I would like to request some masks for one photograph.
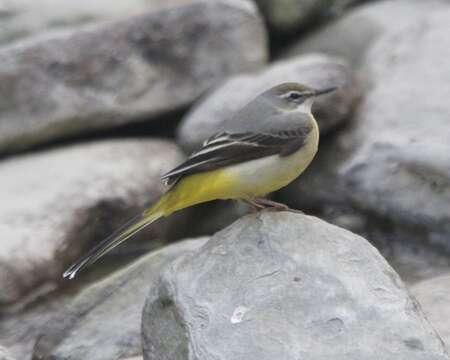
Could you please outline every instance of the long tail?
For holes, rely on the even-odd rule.
[[[131,219],[116,231],[93,248],[65,271],[62,277],[66,278],[73,279],[81,270],[95,262],[104,255],[155,221],[168,214],[164,209],[167,198],[166,194],[152,207],[139,214]]]

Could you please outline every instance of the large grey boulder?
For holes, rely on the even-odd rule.
[[[123,359],[142,354],[140,329],[141,315],[146,296],[158,276],[161,269],[179,256],[196,250],[205,243],[206,238],[186,241],[169,246],[145,256],[121,271],[86,289],[82,292],[71,302],[66,305],[60,312],[40,328],[32,359],[37,360],[100,360]]]
[[[431,0],[427,1],[417,0],[385,0],[372,2],[356,7],[340,18],[322,27],[303,38],[289,48],[282,56],[287,58],[313,52],[322,52],[335,56],[339,56],[349,61],[353,65],[359,65],[368,50],[378,38],[391,32],[397,31],[418,21],[424,14],[441,9],[448,5],[448,0]]]
[[[427,318],[437,331],[447,346],[448,351],[450,347],[450,275],[446,274],[441,276],[423,281],[411,287],[411,292],[419,302]]]
[[[432,246],[437,244],[439,253],[450,252],[450,129],[449,125],[450,113],[450,73],[447,66],[450,55],[450,7],[445,11],[435,12],[424,16],[411,26],[380,39],[367,55],[364,68],[370,83],[369,90],[355,114],[355,121],[328,144],[322,143],[318,156],[309,170],[297,181],[282,192],[281,199],[288,202],[293,206],[316,210],[323,214],[332,213],[344,213],[359,217],[357,231],[362,233],[370,230],[373,222],[385,223],[374,230],[377,234],[386,230],[390,239],[417,240]]]
[[[144,359],[172,360],[229,359],[266,360],[331,359],[416,360],[448,359],[443,345],[398,276],[374,247],[361,237],[312,217],[290,213],[263,213],[243,218],[214,236],[200,250],[177,259],[162,272],[157,285],[151,290],[144,309],[142,322],[143,332]]]
[[[335,128],[346,120],[361,94],[357,78],[347,63],[335,58],[317,54],[309,55],[275,63],[260,73],[239,75],[231,78],[211,94],[195,105],[182,121],[178,130],[178,142],[188,151],[195,149],[208,137],[220,131],[232,131],[234,127],[239,127],[239,117],[233,118],[234,113],[262,92],[273,86],[286,82],[299,82],[317,88],[323,88],[331,86],[340,86],[339,90],[330,95],[319,98],[315,104],[313,110],[319,122],[321,131],[325,133]]]
[[[58,0],[57,4],[54,0],[6,0],[0,0],[0,46],[4,46],[16,41],[30,37],[56,31],[71,29],[86,25],[123,19],[128,17],[194,2],[197,0],[115,0],[113,5],[109,0]],[[249,0],[226,0],[236,2]],[[224,1],[222,0],[210,0],[214,1]]]
[[[197,0],[182,6],[173,7],[120,21],[49,35],[0,49],[0,152],[17,150],[60,137],[150,119],[188,105],[210,88],[229,76],[240,72],[258,69],[266,61],[266,43],[264,27],[255,7],[249,1],[223,0],[219,1]]]
[[[133,139],[85,143],[63,148],[58,148],[20,157],[13,157],[0,163],[0,231],[1,235],[0,256],[0,305],[15,303],[18,299],[48,282],[59,281],[64,268],[95,243],[107,235],[121,223],[145,205],[154,201],[166,190],[159,177],[184,159],[176,145],[166,141],[150,139]],[[145,231],[141,236],[147,239],[167,238],[173,230],[171,224],[175,221],[180,228],[182,218],[172,217]]]
[[[294,32],[298,30],[314,24],[326,17],[335,16],[341,14],[343,10],[349,6],[358,2],[360,0],[323,0],[319,1],[315,0],[255,0],[259,6],[270,28],[275,32],[282,33]]]

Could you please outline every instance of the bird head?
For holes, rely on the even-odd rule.
[[[284,111],[298,111],[310,114],[312,105],[317,96],[335,91],[337,87],[331,87],[320,89],[315,89],[296,83],[283,83],[272,88],[265,92],[263,95],[267,100],[273,103],[278,108]]]

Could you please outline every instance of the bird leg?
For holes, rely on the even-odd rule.
[[[264,198],[257,198],[253,200],[253,202],[265,208],[271,209],[277,211],[286,211],[303,214],[302,210],[293,209],[288,206],[285,204],[274,201]]]
[[[244,202],[248,205],[249,205],[251,212],[258,212],[258,211],[266,208],[267,206],[260,204],[253,200],[249,199],[240,199]]]

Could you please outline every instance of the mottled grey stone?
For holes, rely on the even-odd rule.
[[[169,246],[145,256],[119,272],[84,290],[73,301],[69,303],[56,315],[41,327],[33,353],[33,360],[100,360],[123,359],[141,354],[141,343],[140,326],[142,309],[147,294],[162,268],[179,256],[198,249],[204,243],[205,239],[185,241]]]
[[[379,37],[393,31],[397,31],[418,21],[425,13],[442,9],[447,0],[387,0],[371,2],[357,7],[347,13],[341,18],[322,27],[301,39],[287,50],[282,56],[287,58],[313,52],[322,52],[335,56],[339,56],[349,61],[353,65],[359,65],[366,53]]]
[[[99,129],[109,128],[135,121],[149,120],[190,104],[207,90],[229,76],[240,72],[258,69],[266,61],[266,43],[264,27],[256,9],[251,2],[231,0],[212,1],[198,0],[187,4],[149,13],[124,20],[48,35],[0,49],[0,152],[14,151],[57,138]]]
[[[450,349],[450,275],[446,274],[438,277],[423,281],[411,287],[411,292],[419,302],[427,318],[439,334],[447,346],[447,349]]]
[[[164,3],[177,4],[185,2],[190,0],[116,0],[112,6],[109,0],[80,0],[76,1],[68,0],[59,0],[56,2],[53,0],[0,0],[0,44],[5,44],[47,31],[51,31],[69,28],[87,24],[124,18],[130,16],[160,8]]]
[[[304,175],[281,193],[280,198],[293,206],[316,211],[322,214],[343,213],[358,217],[356,232],[364,233],[376,224],[375,233],[385,232],[384,241],[388,243],[397,239],[408,241],[416,240],[426,244],[428,249],[436,244],[439,254],[447,253],[447,268],[450,248],[450,130],[449,124],[450,114],[450,73],[447,66],[450,53],[450,5],[446,10],[426,14],[412,25],[380,38],[375,46],[371,48],[364,62],[364,70],[369,81],[368,92],[355,114],[355,119],[333,139],[322,143],[318,156]]]
[[[32,306],[30,305],[12,312],[2,312],[0,323],[0,343],[7,347],[9,353],[19,360],[30,360],[32,355],[32,350],[36,340],[36,337],[40,332],[41,327],[67,303],[74,297],[70,293],[60,296],[52,294],[51,296],[42,297],[39,301],[35,301]]]
[[[317,54],[311,54],[286,61],[276,62],[260,73],[240,75],[231,78],[200,102],[185,116],[178,130],[178,140],[187,152],[197,148],[206,138],[220,131],[231,130],[238,125],[240,118],[233,118],[233,114],[259,94],[271,87],[284,82],[299,82],[319,89],[331,86],[340,86],[339,90],[332,94],[318,98],[313,108],[322,132],[328,132],[344,122],[348,117],[360,95],[360,90],[356,76],[345,62],[338,59]]]
[[[144,360],[244,359],[249,360],[348,359],[399,360],[448,359],[443,345],[398,276],[374,247],[361,237],[312,217],[284,212],[276,213],[265,212],[243,218],[214,236],[199,250],[177,259],[162,271],[158,284],[151,290],[143,312],[143,336]]]
[[[121,223],[145,205],[156,200],[165,190],[159,175],[177,165],[184,157],[175,145],[167,141],[148,139],[134,139],[84,143],[68,147],[58,148],[23,156],[13,157],[0,163],[0,231],[1,235],[0,256],[0,305],[11,304],[41,285],[61,280],[61,274],[65,267],[77,258],[92,245],[106,236]],[[174,230],[172,225],[176,218],[171,218],[144,232],[141,238],[166,238]]]

